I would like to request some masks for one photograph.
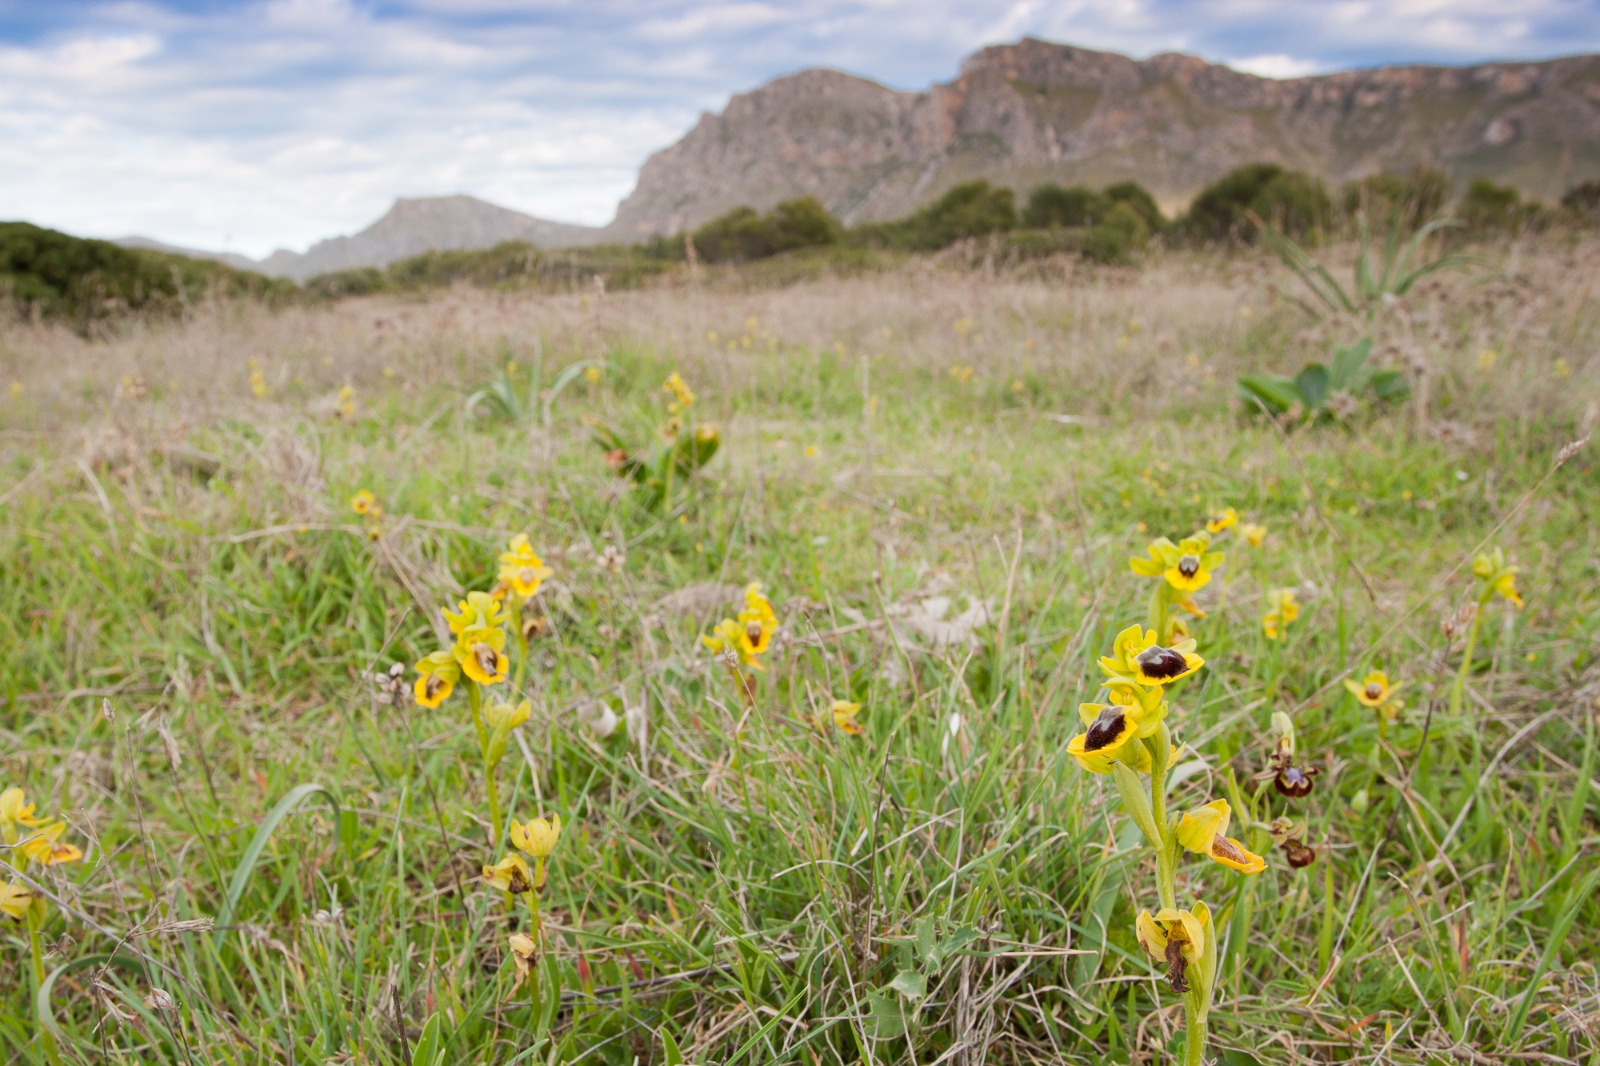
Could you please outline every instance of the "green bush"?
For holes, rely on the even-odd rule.
[[[1160,233],[1167,227],[1167,220],[1161,211],[1153,195],[1139,183],[1130,180],[1113,184],[1104,188],[1104,195],[1114,203],[1127,205],[1143,220],[1149,233]]]
[[[0,299],[19,311],[66,324],[85,334],[97,325],[131,313],[154,315],[176,315],[188,304],[213,296],[255,296],[278,302],[295,293],[294,284],[238,270],[219,263],[151,250],[125,248],[107,241],[84,239],[25,223],[0,223]]]
[[[993,187],[985,180],[956,186],[937,201],[901,220],[858,227],[852,234],[852,241],[870,247],[881,247],[914,251],[932,251],[947,247],[962,239],[1013,230],[1019,221],[1011,189]]]
[[[1600,181],[1591,180],[1572,187],[1562,197],[1561,206],[1591,224],[1600,222]]]
[[[1256,225],[1249,219],[1252,214],[1298,240],[1313,237],[1326,228],[1331,211],[1331,199],[1320,179],[1270,163],[1256,163],[1238,167],[1202,190],[1183,219],[1182,231],[1192,239],[1213,241],[1233,239],[1253,241],[1258,237]]]
[[[1517,227],[1523,216],[1523,206],[1519,190],[1509,185],[1500,185],[1486,179],[1477,179],[1470,184],[1461,204],[1461,210],[1464,221],[1469,230],[1479,233],[1511,230]]]
[[[749,207],[740,207],[696,229],[692,235],[697,255],[706,262],[749,262],[802,248],[832,245],[839,241],[843,229],[820,201],[811,196],[782,202],[764,216]]]
[[[1115,203],[1101,222],[1089,228],[1083,239],[1082,252],[1085,258],[1095,262],[1110,264],[1122,264],[1131,261],[1134,253],[1144,247],[1150,236],[1150,229],[1135,208],[1127,203]]]
[[[1382,228],[1397,216],[1404,231],[1416,230],[1439,215],[1449,197],[1451,184],[1448,175],[1435,168],[1417,167],[1403,177],[1388,172],[1371,175],[1359,181],[1347,183],[1341,190],[1341,210],[1347,220],[1364,220],[1370,228]]]
[[[1111,200],[1104,194],[1080,185],[1064,186],[1057,184],[1045,184],[1035,188],[1030,194],[1028,203],[1021,217],[1022,224],[1031,229],[1047,229],[1053,227],[1075,227],[1088,226],[1103,219],[1111,207]]]

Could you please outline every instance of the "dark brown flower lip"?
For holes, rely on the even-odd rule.
[[[1144,650],[1135,658],[1143,676],[1160,679],[1172,679],[1183,673],[1187,666],[1187,661],[1182,654],[1172,649],[1157,645]]]
[[[1200,559],[1194,555],[1184,555],[1180,559],[1176,567],[1182,575],[1186,577],[1192,577],[1198,572],[1200,565]]]
[[[1101,750],[1113,744],[1124,732],[1126,720],[1126,714],[1122,707],[1112,705],[1103,709],[1095,721],[1089,727],[1085,736],[1084,748],[1085,752],[1093,752]]]

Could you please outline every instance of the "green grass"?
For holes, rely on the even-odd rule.
[[[1253,880],[1189,856],[1178,893],[1207,899],[1226,938],[1211,1040],[1222,1062],[1596,1061],[1595,888],[1596,470],[1591,451],[1550,472],[1580,407],[1505,412],[1469,370],[1446,369],[1431,414],[1474,424],[1473,448],[1416,429],[1411,412],[1291,437],[1227,410],[1223,384],[1150,407],[1083,387],[1070,359],[1042,352],[1012,373],[1004,355],[1056,327],[1111,354],[1122,313],[1089,315],[1069,297],[1047,309],[996,298],[959,357],[981,369],[966,386],[906,351],[863,360],[821,343],[746,344],[733,364],[677,340],[590,339],[605,380],[573,383],[538,418],[470,418],[460,401],[499,367],[504,351],[409,342],[397,381],[373,377],[353,421],[318,415],[311,386],[253,405],[239,373],[228,403],[181,400],[183,382],[151,381],[152,399],[82,416],[121,425],[130,446],[82,454],[52,425],[5,438],[0,466],[0,778],[68,818],[87,861],[33,873],[50,888],[48,1016],[68,1062],[405,1062],[421,1042],[457,1062],[722,1063],[1166,1061],[1181,1046],[1179,1004],[1133,938],[1133,915],[1154,903],[1151,872],[1110,780],[1083,773],[1064,751],[1114,633],[1142,617],[1148,588],[1126,565],[1154,535],[1184,535],[1224,503],[1272,530],[1260,550],[1232,541],[1194,629],[1209,665],[1173,695],[1173,730],[1202,756],[1174,777],[1174,809],[1230,796],[1240,837],[1265,852],[1263,824],[1284,812],[1306,823],[1319,861],[1296,872],[1275,851]],[[566,825],[543,898],[550,951],[538,1010],[511,988],[505,936],[522,918],[476,876],[490,860],[483,778],[463,697],[435,711],[381,703],[365,675],[437,648],[435,606],[492,583],[495,554],[524,531],[555,570],[525,688],[536,709],[500,768],[500,796],[518,819],[558,811]],[[581,415],[642,427],[661,417],[661,379],[681,365],[725,444],[676,518],[636,508],[588,441]],[[724,606],[677,612],[663,598],[692,584],[764,581],[785,624],[750,716],[697,641]],[[1526,610],[1488,609],[1460,715],[1447,713],[1457,660],[1438,623],[1473,594],[1466,562],[1481,543],[1501,543],[1520,566]],[[0,1042],[8,1062],[47,1062],[25,930],[0,920]],[[1291,806],[1260,784],[1273,710],[1294,717],[1302,761],[1322,768],[1312,796]],[[971,641],[937,648],[896,613],[936,595],[990,606]],[[1377,666],[1407,680],[1405,718],[1385,736],[1338,682]],[[1218,348],[1274,366],[1302,320],[1283,304]],[[1263,593],[1292,585],[1306,606],[1281,646],[1261,636]],[[865,736],[822,735],[804,723],[836,696],[865,702]],[[1475,358],[1483,314],[1467,289],[1442,312]],[[1593,339],[1593,311],[1547,317],[1557,348]],[[346,501],[360,487],[381,498],[383,537],[371,542]],[[601,739],[585,725],[595,700],[636,724]],[[748,297],[722,293],[705,317],[737,327]],[[1152,339],[1132,357],[1160,379],[1175,358]],[[1549,371],[1532,353],[1503,359],[1500,373],[1532,379]],[[215,469],[172,462],[172,441],[216,459]],[[564,363],[553,338],[534,369],[552,382]],[[626,548],[620,576],[593,565],[606,544]],[[144,1005],[153,986],[177,1000],[165,1014]],[[1176,328],[1153,303],[1144,330]],[[1567,391],[1594,393],[1580,369]]]

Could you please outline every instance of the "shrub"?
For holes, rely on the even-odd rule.
[[[1082,250],[1085,258],[1095,262],[1114,264],[1126,263],[1131,260],[1133,253],[1143,248],[1148,241],[1150,233],[1149,227],[1134,207],[1127,203],[1116,203],[1111,208],[1104,220],[1091,227],[1084,237]]]
[[[1486,179],[1477,179],[1470,184],[1461,204],[1463,218],[1469,229],[1475,232],[1507,231],[1516,227],[1522,216],[1521,196],[1517,189],[1508,185],[1500,185]]]
[[[1030,195],[1028,204],[1022,215],[1022,224],[1031,229],[1045,229],[1053,227],[1075,227],[1091,225],[1103,219],[1113,204],[1108,196],[1081,185],[1063,186],[1056,184],[1045,184],[1034,189]]]
[[[1183,222],[1184,233],[1195,239],[1206,240],[1238,239],[1252,242],[1257,236],[1255,228],[1247,219],[1251,212],[1297,239],[1313,237],[1325,228],[1331,211],[1331,200],[1322,182],[1314,177],[1270,163],[1255,163],[1237,168],[1203,189],[1192,204]]]
[[[1018,221],[1013,192],[1007,188],[995,188],[986,181],[976,181],[955,187],[934,203],[916,212],[898,224],[890,224],[894,240],[910,250],[935,250],[946,247],[962,239],[1015,229]]]
[[[692,233],[697,254],[708,262],[748,262],[801,248],[831,245],[838,242],[843,229],[820,201],[812,196],[782,202],[765,215],[759,215],[753,208],[741,207],[707,223]]]
[[[1600,181],[1593,180],[1571,187],[1561,199],[1562,207],[1591,223],[1600,222]]]
[[[1112,203],[1126,204],[1142,219],[1150,233],[1158,233],[1165,229],[1167,222],[1152,194],[1140,184],[1132,180],[1116,183],[1105,188],[1104,194]]]
[[[1403,230],[1416,230],[1437,216],[1449,197],[1450,179],[1443,171],[1428,167],[1417,167],[1403,177],[1389,173],[1374,174],[1357,182],[1347,183],[1342,190],[1341,201],[1342,212],[1347,219],[1363,219],[1367,225],[1374,227],[1385,226],[1397,216]]]
[[[215,294],[227,297],[249,295],[281,300],[296,290],[293,284],[238,270],[215,262],[150,250],[125,248],[107,241],[84,239],[25,223],[0,223],[0,297],[23,311],[68,324],[85,334],[95,325],[129,313],[164,315],[179,313],[186,304]]]

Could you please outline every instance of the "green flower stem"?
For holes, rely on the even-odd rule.
[[[46,976],[40,932],[43,918],[37,898],[29,907],[26,921],[29,937],[36,992],[44,983]],[[38,1029],[40,1045],[52,1066],[58,1066],[61,1060],[53,1037],[41,1022]]]
[[[1484,595],[1480,595],[1464,649],[1462,661],[1451,693],[1450,712],[1452,718],[1459,715],[1462,703],[1466,678],[1471,668],[1473,655],[1482,619],[1489,601],[1493,594],[1493,587],[1489,586]]]
[[[1203,1066],[1206,1045],[1208,1037],[1208,1023],[1204,1011],[1194,1003],[1199,997],[1185,997],[1185,1017],[1186,1037],[1184,1055],[1184,1066]]]
[[[1162,908],[1175,908],[1176,847],[1166,808],[1165,781],[1170,740],[1169,730],[1164,722],[1158,727],[1157,733],[1144,741],[1151,756],[1151,808],[1154,822],[1160,838],[1156,848],[1158,887]]]
[[[483,720],[481,688],[475,683],[468,683],[468,699],[474,726],[480,744],[480,756],[484,765],[487,791],[492,827],[490,841],[491,853],[497,850],[503,829],[496,776],[493,767],[489,765],[489,735]]]

